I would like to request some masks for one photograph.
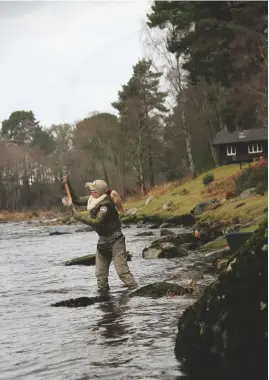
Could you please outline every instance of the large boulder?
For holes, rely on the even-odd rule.
[[[138,237],[153,236],[154,235],[153,232],[149,231],[146,231],[139,233],[134,236]]]
[[[196,221],[193,215],[189,214],[184,214],[180,215],[175,215],[166,219],[166,223],[167,223],[177,226],[181,225],[185,227],[189,227],[194,225],[196,222]]]
[[[95,264],[96,254],[90,254],[88,255],[87,255],[79,257],[69,260],[64,263],[65,266],[79,265],[90,266],[94,266]],[[127,261],[131,261],[131,256],[128,251],[127,254]]]
[[[150,229],[159,229],[160,227],[160,223],[154,223],[156,224],[148,225],[149,230]]]
[[[255,194],[256,190],[256,188],[254,187],[252,188],[250,188],[243,191],[239,196],[240,199],[244,199],[247,198],[252,195]]]
[[[215,378],[223,373],[225,379],[232,378],[244,378],[267,379],[267,366],[268,322],[267,318],[268,308],[267,282],[268,268],[267,225],[267,219],[249,240],[228,261],[224,267],[217,281],[207,287],[202,297],[194,304],[185,310],[178,323],[178,332],[175,347],[175,355],[182,364],[182,369],[190,375],[199,375],[199,378],[207,378],[209,370]]]
[[[198,281],[204,278],[204,276],[202,272],[201,271],[193,270],[189,270],[185,271],[181,271],[174,274],[170,277],[170,280],[174,280],[188,282],[190,283]]]
[[[224,223],[220,221],[221,222],[199,222],[193,226],[193,231],[197,231],[200,241],[204,244],[214,240],[223,235],[224,231]]]
[[[149,224],[147,223],[154,224],[161,224],[163,222],[162,217],[161,217],[157,215],[151,215],[147,216],[144,216],[143,218],[143,222],[141,223],[145,224]]]
[[[210,199],[210,200],[203,202],[202,202],[198,204],[191,210],[191,214],[195,216],[199,215],[201,214],[211,206],[211,208],[213,204],[217,204],[218,203],[217,199]]]
[[[167,229],[162,228],[160,231],[160,236],[170,236],[176,234],[172,231]]]
[[[134,291],[130,294],[130,297],[138,296],[143,297],[149,297],[154,298],[167,297],[182,296],[186,294],[193,294],[194,290],[193,288],[185,287],[176,284],[165,282],[158,282],[156,283],[150,284],[142,287]]]
[[[125,212],[125,214],[126,216],[131,215],[136,215],[138,213],[139,209],[137,208],[130,208],[132,209],[127,209]]]
[[[177,234],[169,236],[165,236],[154,241],[147,247],[146,246],[142,252],[142,257],[146,259],[166,258],[170,258],[184,256],[189,255],[186,249],[181,247],[182,244],[187,243],[197,243],[198,241],[192,233],[186,233],[184,234]]]
[[[148,197],[145,203],[145,205],[147,205],[152,202],[152,201],[154,197],[153,196],[149,196],[151,197]]]
[[[166,201],[162,207],[163,210],[169,210],[167,211],[171,210],[172,206],[173,208],[173,202],[171,200],[167,200],[169,201]]]

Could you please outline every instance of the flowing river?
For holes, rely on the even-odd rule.
[[[1,324],[0,345],[0,379],[35,380],[140,379],[147,380],[165,379],[170,380],[182,379],[186,376],[181,373],[173,352],[177,329],[177,322],[180,315],[193,301],[189,298],[180,297],[155,299],[140,297],[128,298],[126,292],[116,274],[112,263],[110,273],[111,301],[78,308],[54,308],[51,304],[62,300],[84,296],[96,296],[95,268],[83,266],[63,266],[64,261],[95,252],[97,236],[94,232],[75,232],[81,225],[50,227],[42,227],[24,223],[0,223],[0,308]],[[194,260],[192,256],[182,259],[143,260],[141,255],[143,247],[159,236],[158,230],[153,237],[135,237],[137,233],[146,229],[124,228],[128,250],[132,255],[132,260],[129,265],[140,286],[166,279],[176,268],[189,266]],[[71,232],[65,235],[49,236],[49,232],[57,231]]]

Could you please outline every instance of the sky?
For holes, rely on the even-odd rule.
[[[145,55],[141,36],[147,13],[150,9],[150,4],[148,0],[127,1],[128,0],[110,1],[97,0],[84,2],[50,1],[39,2],[35,1],[28,2],[18,1],[0,1],[0,122],[8,118],[13,111],[20,110],[32,110],[42,126],[63,123],[71,123],[85,118],[93,111],[117,113],[110,104],[117,99],[117,94],[123,84],[127,82],[132,74],[132,66]]]

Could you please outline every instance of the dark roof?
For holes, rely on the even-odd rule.
[[[217,133],[213,142],[213,145],[225,144],[230,143],[238,143],[242,142],[259,141],[267,141],[268,139],[268,132],[267,128],[259,128],[255,129],[252,129],[230,132],[224,130]]]

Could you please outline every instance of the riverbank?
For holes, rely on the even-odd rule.
[[[175,355],[181,363],[181,367],[186,373],[206,378],[210,375],[214,378],[224,375],[224,378],[267,379],[268,315],[268,299],[267,288],[268,266],[268,224],[266,219],[245,244],[232,255],[220,273],[218,279],[208,286],[199,300],[185,310],[178,322],[178,332],[175,347]]]
[[[268,196],[267,189],[261,193],[258,188],[258,184],[267,182],[267,163],[262,163],[264,166],[264,171],[260,171],[260,164],[256,163],[242,166],[238,164],[222,166],[200,176],[195,179],[178,182],[172,182],[165,185],[156,186],[148,195],[143,198],[138,200],[130,199],[125,203],[126,214],[122,219],[124,223],[140,223],[141,221],[148,220],[164,222],[177,219],[180,220],[180,216],[190,215],[194,217],[195,221],[201,224],[205,223],[212,224],[220,221],[224,226],[240,225],[250,231],[254,231],[258,226],[260,221],[267,212],[268,202]],[[204,178],[210,174],[213,176],[213,181],[206,185],[202,182]],[[245,178],[248,174],[248,170],[250,178],[247,183]],[[245,190],[240,192],[240,188]],[[245,181],[242,186],[243,179]]]
[[[54,218],[54,217],[59,215],[59,212],[55,211],[47,210],[33,210],[17,212],[1,211],[0,209],[0,223],[12,221],[18,221],[16,222],[23,221],[28,221],[33,219],[44,218]]]
[[[248,228],[256,229],[259,223],[258,221],[267,210],[268,200],[267,188],[265,192],[257,191],[252,187],[240,193],[238,191],[237,178],[241,176],[249,170],[249,164],[242,165],[234,164],[219,167],[208,172],[202,174],[195,179],[186,178],[181,180],[159,185],[150,190],[146,196],[139,199],[127,199],[124,205],[126,212],[121,217],[123,223],[137,223],[142,221],[163,222],[168,221],[174,218],[180,222],[180,216],[193,216],[186,219],[193,220],[201,222],[211,222],[221,221],[227,226],[239,222],[244,225],[249,224]],[[27,221],[32,219],[49,218],[56,218],[59,220],[66,218],[69,211],[60,206],[52,210],[32,210],[20,212],[12,212],[0,211],[0,222],[11,221]],[[267,173],[259,173],[258,179],[254,177],[249,183],[249,186],[257,186],[257,181],[267,180]],[[206,185],[203,182],[203,178],[211,174],[213,181]],[[254,163],[250,165],[252,169],[261,164]]]

